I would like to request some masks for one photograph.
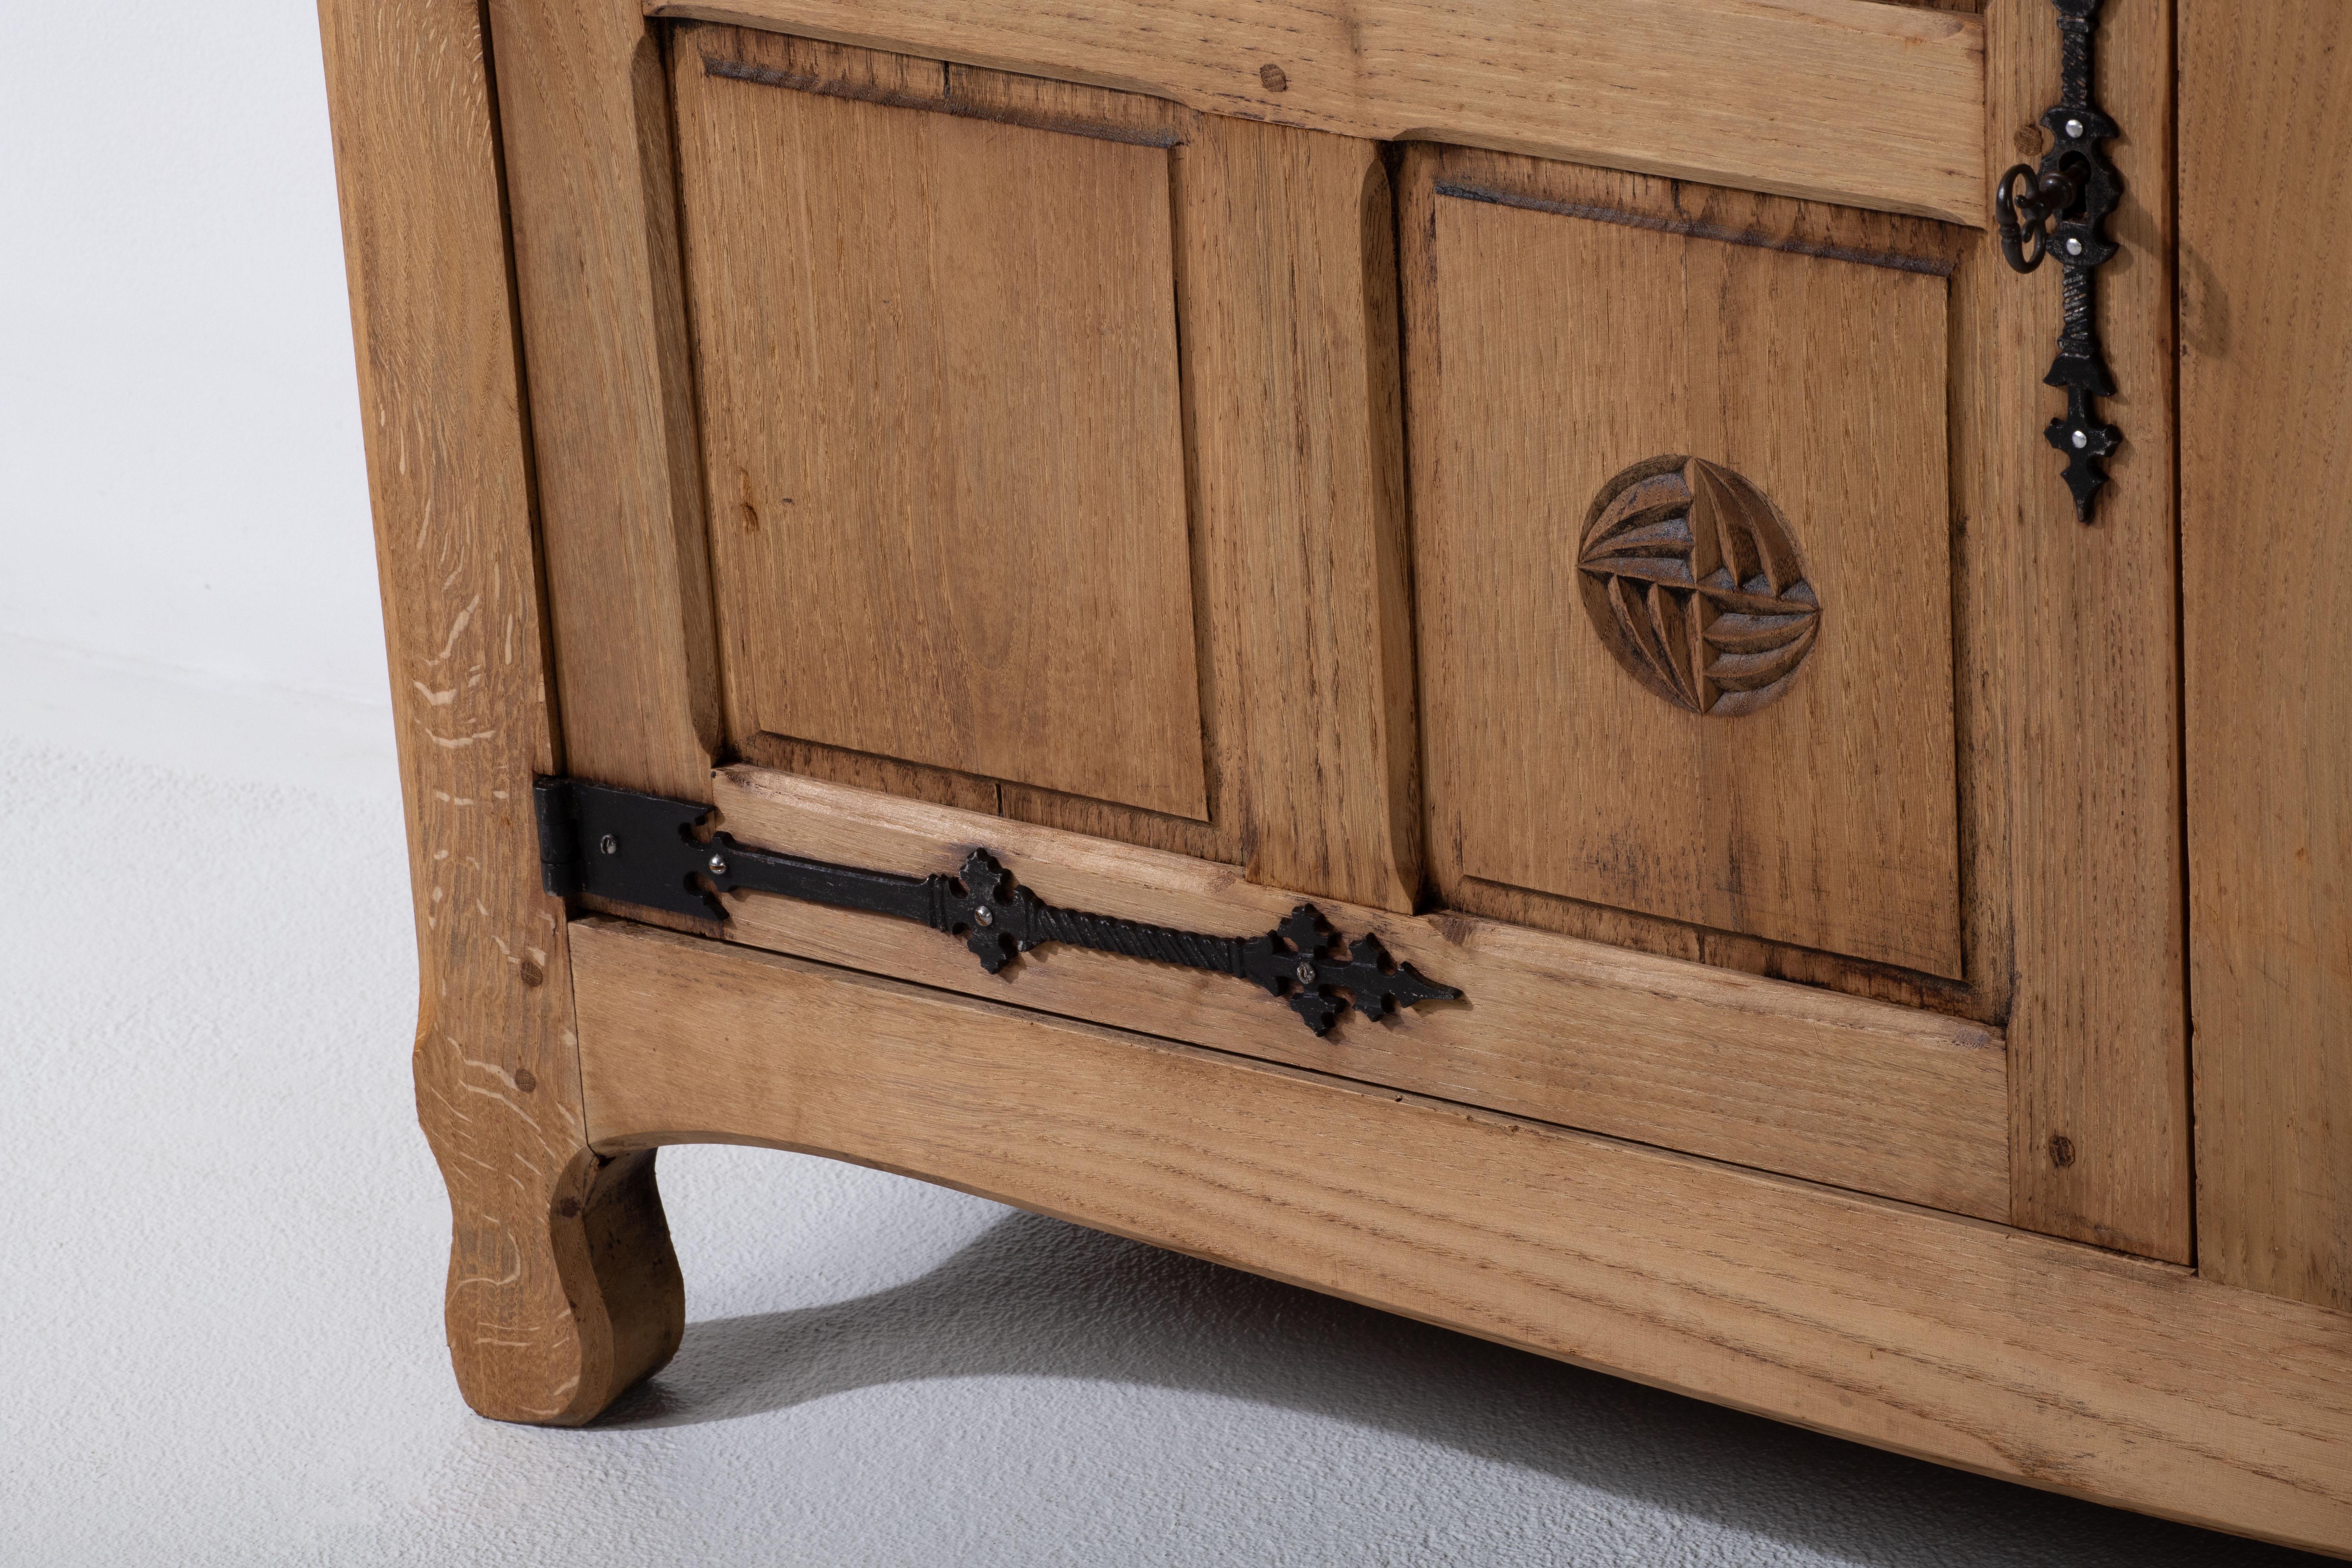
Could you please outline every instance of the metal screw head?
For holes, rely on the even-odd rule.
[[[729,866],[723,855],[712,854],[706,864],[709,873],[715,877],[722,877],[728,874]]]
[[[2068,254],[2078,256],[2082,254],[2084,247],[2081,240],[2076,237],[2069,237],[2065,242],[2065,248]]]
[[[2064,134],[2071,139],[2080,139],[2084,132],[2084,124],[2078,119],[2069,119],[2064,122],[2063,129]]]
[[[1299,982],[1305,984],[1314,984],[1318,978],[1318,971],[1313,962],[1308,959],[1302,959],[1297,966],[1295,973]]]
[[[993,926],[993,911],[984,904],[976,908],[973,918],[976,924],[982,927]]]
[[[602,837],[599,845],[601,852],[608,856],[617,855],[620,847],[618,839],[614,835],[607,834]]]
[[[2071,440],[2073,447],[2078,450],[2086,448],[2088,441],[2087,432],[2081,430],[2077,430],[2072,433]]]

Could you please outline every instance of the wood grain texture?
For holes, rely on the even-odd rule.
[[[1243,858],[1238,831],[1225,825],[1232,810],[1220,803],[1234,796],[1220,789],[1215,774],[1218,752],[1212,741],[1213,771],[1209,822],[1150,813],[1089,798],[1011,784],[1001,786],[1001,812],[1008,818],[1111,838],[1166,851],[1234,864]]]
[[[2015,658],[2013,623],[2026,584],[2016,566],[2025,542],[2002,506],[2014,504],[2007,487],[2035,455],[2016,447],[2013,415],[1996,422],[1993,410],[2040,403],[2040,371],[2024,358],[2025,334],[2039,326],[2019,320],[2016,306],[2029,296],[2002,292],[2013,277],[1991,235],[1979,231],[1958,251],[1948,294],[1952,348],[1948,355],[1954,628],[1954,713],[1963,942],[1968,961],[1964,989],[1922,995],[1923,1005],[1955,1007],[1969,1017],[2005,1021],[2013,1002],[2016,969],[2014,873],[2017,868],[2011,833],[2011,771],[2015,708],[2025,674]]]
[[[559,765],[548,693],[498,167],[478,8],[473,0],[326,0],[320,9],[416,912],[421,996],[414,1059],[418,1113],[446,1184],[453,1213],[446,1329],[460,1389],[475,1410],[500,1419],[576,1424],[669,1358],[683,1331],[682,1292],[648,1159],[591,1153],[583,1125],[563,907],[541,892],[531,832],[530,778]]]
[[[814,1152],[911,1174],[1707,1399],[1987,1474],[2294,1544],[2352,1553],[2352,1318],[2205,1281],[2182,1269],[1593,1137],[797,962],[607,922],[575,930],[583,1065],[593,1137],[607,1151],[715,1139]]]
[[[2104,405],[2126,434],[2093,527],[2078,523],[2042,427],[2064,403],[2041,378],[2056,346],[2061,288],[2048,269],[2024,278],[1993,267],[1984,437],[1992,504],[1984,523],[2004,540],[2010,630],[2003,643],[2015,978],[2011,1018],[2014,1224],[2183,1263],[2191,1254],[2175,504],[2170,4],[2107,5],[2098,27],[2096,100],[2126,132],[2108,147],[2126,184],[2122,205],[2109,225],[2125,255],[2099,270],[2099,327],[2120,394]],[[1985,16],[1990,51],[1991,168],[2040,154],[2038,119],[2058,92],[2058,35],[2047,0],[1995,0]]]
[[[1946,294],[1959,235],[1945,226],[1460,149],[1415,148],[1407,154],[1406,250],[1425,757],[1443,888],[1465,876],[1950,976],[1962,973],[1952,716]],[[1701,586],[1682,614],[1709,592],[1717,528],[1737,511],[1733,484],[1759,490],[1785,571],[1818,605],[1806,659],[1755,712],[1729,710],[1766,691],[1713,693],[1712,673],[1742,660],[1735,647],[1697,669],[1717,711],[1703,715],[1646,689],[1609,649],[1620,616],[1588,606],[1610,492],[1631,467],[1673,458],[1619,505],[1696,471],[1689,515],[1710,560],[1692,567]],[[1783,605],[1779,583],[1729,608]],[[1709,627],[1778,620],[1759,611]]]
[[[1236,623],[1237,668],[1221,677],[1238,706],[1239,829],[1251,880],[1398,911],[1412,910],[1421,884],[1420,822],[1391,194],[1378,146],[1361,141],[1210,117],[1187,150],[1183,182],[1187,365],[1192,402],[1200,532],[1210,552],[1214,604]]]
[[[731,733],[767,732],[1195,819],[1208,816],[1181,396],[1170,151],[1193,117],[1163,103],[729,28],[691,27],[676,37],[676,92],[710,493],[725,504],[713,541]]]
[[[877,4],[877,0],[695,0],[648,6],[656,14],[728,21],[1164,97],[1202,110],[1377,140],[1433,139],[1984,224],[1982,21],[1975,16],[1852,0],[1580,0],[1570,17],[1542,0],[1502,0],[1467,8],[1433,0],[1281,0],[1238,9],[1212,0],[982,0],[952,7]],[[1867,134],[1824,134],[1824,127],[1867,127]]]
[[[737,742],[742,759],[757,767],[808,776],[993,816],[999,813],[1002,786],[995,781],[769,734],[753,734]]]
[[[557,680],[571,767],[583,777],[685,797],[703,790],[719,737],[718,692],[706,541],[678,250],[667,92],[657,36],[629,0],[488,0],[528,373],[530,422]]]
[[[2200,1270],[2210,1278],[2342,1309],[2352,1308],[2352,311],[2345,268],[2352,249],[2352,13],[2327,0],[2248,6],[2180,0],[2181,486]]]
[[[1431,1004],[1378,1023],[1352,1014],[1319,1039],[1272,997],[1233,978],[1057,946],[1040,949],[998,977],[984,973],[961,944],[920,926],[762,895],[739,895],[726,933],[735,941],[1226,1049],[1989,1217],[2006,1213],[2006,1086],[1999,1036],[1974,1024],[1569,940],[1450,912],[1413,918],[1319,899],[1324,915],[1350,936],[1372,931],[1395,958],[1468,994],[1465,1004]],[[738,766],[716,779],[721,826],[744,843],[830,861],[918,875],[955,868],[971,846],[990,847],[1024,885],[1055,905],[1215,934],[1253,935],[1279,924],[1301,895],[1255,885],[1224,866]]]
[[[1996,1025],[2003,1016],[2003,1000],[1990,988],[1965,981],[1948,981],[1889,965],[1867,963],[1846,956],[1686,925],[1666,920],[1464,877],[1451,884],[1448,904],[1465,911],[1562,934],[1896,1004]]]
[[[1558,933],[1662,955],[1697,961],[1702,958],[1706,933],[1694,927],[1655,917],[1486,881],[1441,868],[1445,904],[1468,912]],[[1450,868],[1452,859],[1440,854],[1441,868]]]

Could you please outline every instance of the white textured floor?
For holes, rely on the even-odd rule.
[[[7,1194],[0,1281],[0,1562],[28,1564],[292,1563],[1325,1564],[2255,1564],[2305,1559],[1880,1455],[879,1173],[759,1151],[667,1151],[662,1182],[688,1281],[690,1326],[674,1365],[593,1429],[563,1433],[493,1426],[465,1411],[446,1373],[436,1324],[446,1213],[408,1097],[414,963],[385,719],[373,707],[149,676],[0,637],[0,1190]]]

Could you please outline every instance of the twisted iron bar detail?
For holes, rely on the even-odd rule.
[[[1300,903],[1272,931],[1247,938],[1207,934],[1053,905],[1019,883],[988,848],[971,847],[957,872],[916,876],[835,864],[747,846],[724,831],[700,837],[711,809],[707,805],[566,778],[541,778],[534,789],[544,884],[551,895],[584,895],[724,922],[731,916],[720,894],[732,890],[758,891],[909,921],[961,939],[989,973],[1000,973],[1021,954],[1053,942],[1252,981],[1287,1004],[1318,1037],[1327,1034],[1350,1008],[1375,1020],[1424,1002],[1462,999],[1460,990],[1430,981],[1411,963],[1395,962],[1374,934],[1343,939],[1312,903]]]
[[[2061,33],[2061,97],[2040,119],[2053,142],[2037,168],[2020,163],[2003,174],[1996,192],[1997,225],[2005,258],[2020,273],[2032,272],[2045,257],[2054,257],[2062,269],[2062,324],[2057,352],[2044,382],[2067,392],[2067,411],[2049,423],[2044,437],[2068,459],[2063,475],[2082,522],[2094,521],[2094,499],[2106,480],[2105,460],[2123,442],[2120,428],[2099,418],[2093,399],[2115,395],[2116,386],[2098,343],[2095,318],[2095,269],[2116,255],[2118,247],[2102,230],[2119,203],[2123,182],[2100,145],[2118,134],[2118,127],[2091,101],[2095,31],[2103,0],[2053,0]],[[2024,196],[2014,194],[2021,176],[2032,184]]]

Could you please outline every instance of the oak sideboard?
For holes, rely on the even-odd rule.
[[[416,1103],[453,1202],[447,1339],[464,1398],[497,1419],[577,1425],[671,1357],[686,1314],[654,1171],[663,1143],[762,1143],[894,1170],[1824,1432],[2146,1512],[2352,1556],[2352,9],[2289,0],[320,0],[422,954]]]

